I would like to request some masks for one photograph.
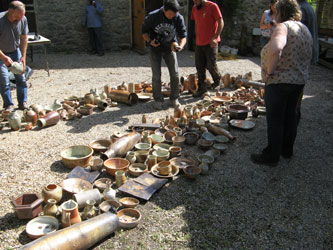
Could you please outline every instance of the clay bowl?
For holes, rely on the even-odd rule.
[[[160,175],[166,176],[170,174],[172,171],[172,167],[169,161],[163,161],[158,163],[156,168]]]
[[[165,131],[163,138],[164,136],[164,141],[168,143],[172,143],[174,141],[171,139],[177,135],[175,131],[169,130],[166,132]]]
[[[170,156],[171,158],[178,157],[181,155],[182,148],[178,146],[172,146],[169,148]]]
[[[241,104],[229,104],[231,105],[227,105],[226,110],[229,112],[230,116],[230,120],[235,119],[245,120],[247,118],[248,114],[249,111],[250,113],[250,108],[248,106]]]
[[[201,171],[200,167],[196,166],[187,166],[184,168],[184,172],[187,178],[188,177],[190,179],[195,179],[201,172]]]
[[[186,158],[179,157],[175,157],[170,160],[170,164],[174,166],[175,166],[180,169],[184,169],[186,166],[195,165],[195,164],[194,160]]]
[[[94,151],[91,147],[83,145],[75,145],[62,150],[60,154],[62,158],[62,161],[65,166],[66,167],[71,169],[77,166],[86,167],[88,166],[91,159]]]
[[[221,135],[219,135],[215,137],[216,142],[221,143],[225,143],[229,142],[229,138],[226,138],[228,137]]]
[[[198,139],[198,145],[199,145],[201,149],[206,150],[207,150],[215,143],[212,141],[204,139],[200,139],[199,141]]]
[[[153,147],[154,150],[164,150],[168,151],[170,149],[171,145],[164,143],[157,143],[159,144],[155,144]]]
[[[202,138],[209,141],[215,141],[216,139],[216,138],[212,133],[208,132],[204,132],[202,135]]]
[[[156,134],[156,131],[155,134],[153,134],[150,136],[152,140],[152,142],[154,145],[160,143],[164,142],[164,138],[160,135]]]
[[[149,143],[138,143],[135,145],[135,149],[138,150],[145,150],[145,151],[149,150],[151,146],[150,145]]]
[[[144,163],[147,158],[149,154],[149,151],[145,150],[138,150],[140,151],[135,151],[136,161],[139,163]]]
[[[102,193],[107,187],[107,182],[111,182],[112,184],[112,180],[108,178],[101,178],[99,179],[94,182],[94,186],[96,186]]]
[[[165,150],[155,150],[157,151],[153,151],[152,155],[156,156],[157,158],[157,162],[165,161],[169,159],[170,155],[170,152]]]
[[[121,205],[125,208],[133,208],[137,206],[138,204],[139,206],[139,200],[135,198],[131,197],[125,197],[121,199],[120,200]]]
[[[232,99],[230,97],[226,96],[216,96],[211,99],[218,104],[222,104],[226,102],[230,102]]]
[[[212,115],[212,111],[204,110],[206,111],[202,111],[201,113],[201,117],[208,116]]]
[[[183,145],[185,141],[185,136],[174,136],[172,139],[174,147],[175,146],[183,146]]]
[[[227,145],[223,143],[217,143],[213,145],[213,148],[220,151],[220,152],[224,152],[227,148]]]
[[[116,213],[119,220],[119,224],[121,228],[125,229],[129,229],[133,228],[137,226],[141,220],[142,216],[140,212],[137,210],[133,208],[125,208]]]
[[[51,216],[40,216],[29,221],[26,226],[26,232],[31,239],[36,239],[54,231],[58,230],[59,226],[59,222],[58,221],[55,217]]]
[[[112,210],[117,211],[121,205],[118,201],[114,200],[106,200],[108,201],[103,201],[99,206],[100,211],[104,212],[104,213],[109,211],[110,209],[114,209]]]
[[[89,165],[91,170],[94,171],[101,171],[103,167],[103,160],[99,158],[95,158],[95,159],[90,160]]]
[[[146,164],[142,163],[134,163],[130,165],[128,169],[129,174],[131,174],[131,175],[136,177],[141,175],[146,172],[148,172],[148,168]]]
[[[199,139],[199,135],[197,133],[193,132],[188,132],[184,134],[185,138],[185,143],[188,145],[194,145],[197,141]]]
[[[216,149],[211,149],[205,152],[206,155],[210,155],[211,156],[215,158],[213,159],[215,159],[220,156],[220,151]]]
[[[93,187],[91,183],[85,180],[78,178],[70,178],[62,181],[62,182],[60,185],[64,191],[65,191],[71,194],[76,194],[80,192],[85,191],[92,189],[93,189]]]
[[[111,158],[109,159],[104,161],[104,166],[106,169],[106,170],[110,175],[115,176],[115,172],[119,170],[123,170],[123,171],[127,172],[128,168],[128,167],[130,164],[131,163],[127,160],[122,158]]]
[[[97,153],[104,152],[111,146],[111,141],[106,139],[98,139],[100,140],[95,140],[91,142],[90,142],[89,146],[95,150],[93,151]]]
[[[209,166],[214,162],[215,158],[213,156],[206,154],[202,154],[197,157],[197,158],[200,163],[207,163]]]
[[[163,137],[165,132],[167,132],[167,129],[163,128],[160,128],[155,130],[155,134],[159,135]]]

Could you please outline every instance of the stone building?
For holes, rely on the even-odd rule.
[[[77,51],[86,51],[88,44],[88,38],[86,29],[81,24],[86,0],[64,0],[60,1],[46,0],[34,0],[34,8],[37,18],[37,25],[39,33],[52,40],[51,51],[64,51],[68,52]],[[153,8],[161,5],[163,0],[99,0],[102,4],[104,8],[103,21],[103,28],[104,42],[106,50],[111,50],[128,49],[133,47],[134,32],[138,32],[138,25],[134,27],[135,13],[135,6],[143,7],[145,13]],[[253,28],[258,27],[262,13],[269,5],[269,0],[238,0],[239,3],[236,8],[232,10],[222,6],[222,12],[225,22],[225,28],[222,34],[223,44],[239,48],[247,52],[251,51],[256,45],[252,32]],[[187,23],[190,10],[189,5],[193,0],[179,0],[182,7],[182,11]],[[220,3],[224,1],[217,0],[216,2]]]

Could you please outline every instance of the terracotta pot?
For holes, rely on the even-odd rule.
[[[61,200],[62,196],[62,188],[59,186],[55,184],[50,184],[43,188],[41,194],[46,204],[49,199],[53,199],[56,200],[57,203]]]
[[[60,116],[58,112],[56,111],[52,111],[48,113],[47,114],[44,118],[40,118],[37,122],[38,127],[41,128],[54,125],[58,123],[60,119]]]
[[[68,200],[61,205],[62,211],[62,216],[61,221],[64,228],[81,222],[81,218],[78,211],[78,205],[75,201],[71,200]]]
[[[26,122],[31,122],[33,126],[36,126],[37,122],[37,113],[35,111],[31,110],[25,110],[24,113],[24,117]]]

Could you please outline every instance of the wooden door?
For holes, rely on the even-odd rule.
[[[145,0],[133,0],[132,3],[133,9],[132,13],[133,31],[133,48],[140,53],[144,53],[145,47],[145,43],[143,37],[142,39],[141,27],[145,17]]]

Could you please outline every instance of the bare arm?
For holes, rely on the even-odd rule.
[[[20,62],[22,62],[24,66],[24,70],[26,66],[26,55],[28,40],[28,35],[21,35],[20,38],[20,49],[22,56],[20,60]]]
[[[222,16],[219,20],[218,18],[218,25],[217,30],[215,34],[211,40],[210,43],[210,47],[213,48],[218,46],[218,42],[217,39],[221,33],[224,27],[224,22],[222,18]]]
[[[277,27],[273,33],[269,44],[268,51],[268,56],[270,59],[268,63],[267,72],[268,76],[274,74],[276,67],[281,55],[283,48],[286,46],[287,40],[288,31],[286,26],[282,23],[277,25]]]
[[[0,58],[4,63],[7,67],[11,66],[11,65],[13,62],[11,58],[7,56],[0,50]]]

